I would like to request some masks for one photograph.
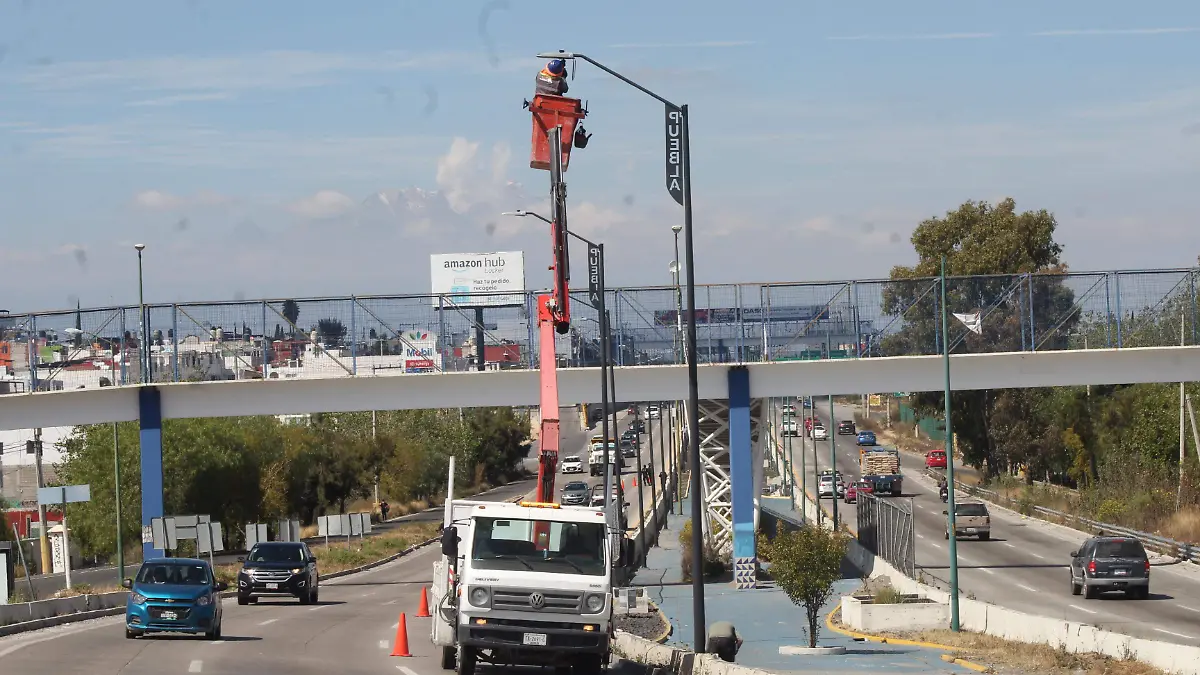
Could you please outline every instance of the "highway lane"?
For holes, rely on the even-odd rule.
[[[1067,567],[1069,556],[1087,537],[1086,533],[1032,519],[989,504],[992,520],[992,539],[986,542],[960,537],[958,547],[960,589],[965,595],[1028,613],[1086,623],[1145,638],[1190,645],[1200,645],[1200,570],[1189,564],[1155,566],[1151,573],[1151,597],[1147,600],[1128,600],[1117,594],[1090,601],[1070,594]],[[948,569],[948,547],[945,538],[945,506],[940,500],[935,483],[924,475],[922,458],[902,453],[902,472],[905,477],[903,499],[913,499],[918,570],[947,589]],[[858,450],[852,436],[835,437],[838,469],[849,479],[859,477],[857,462]],[[839,518],[853,529],[856,517],[854,506],[839,502]],[[829,467],[829,443],[821,441],[817,455],[818,469]],[[828,399],[817,399],[816,410],[831,431],[836,428],[828,419]],[[837,404],[834,411],[837,419],[852,419],[853,408]],[[811,445],[809,441],[808,484],[810,494],[815,494],[815,477],[811,470]],[[797,439],[792,439],[798,469],[799,463]],[[972,500],[970,496],[957,492],[958,502]],[[827,511],[831,508],[828,500],[821,500]]]

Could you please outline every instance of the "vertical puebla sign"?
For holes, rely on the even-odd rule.
[[[679,204],[683,205],[682,172],[682,109],[667,104],[665,108],[665,131],[666,149],[665,156],[666,178],[666,187],[672,198]]]
[[[596,245],[588,244],[588,280],[589,286],[588,303],[596,309],[600,309],[601,305],[601,279],[602,253],[600,247]]]

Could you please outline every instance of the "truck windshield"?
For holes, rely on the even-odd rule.
[[[472,546],[472,565],[480,569],[507,570],[529,570],[542,572],[591,575],[604,575],[607,571],[604,556],[604,524],[488,518],[476,518]],[[535,543],[536,532],[548,530],[548,543],[540,551]]]

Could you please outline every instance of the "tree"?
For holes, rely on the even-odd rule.
[[[289,299],[284,301],[281,312],[283,316],[289,323],[291,327],[290,333],[294,336],[298,326],[298,321],[300,314],[300,309],[298,304],[294,299]]]
[[[1047,210],[1017,212],[1015,202],[1009,197],[995,206],[969,201],[943,217],[927,219],[917,226],[911,239],[919,259],[915,267],[895,266],[883,296],[883,312],[905,319],[901,330],[882,339],[881,350],[886,355],[939,353],[941,349],[939,280],[941,256],[947,256],[947,290],[947,313],[979,313],[982,317],[981,334],[976,335],[951,317],[948,332],[951,354],[1027,350],[1030,342],[1040,349],[1066,347],[1067,336],[1079,319],[1073,291],[1063,283],[1066,267],[1060,259],[1062,248],[1054,239],[1056,220]],[[1011,415],[992,420],[998,402],[1012,392],[968,391],[955,393],[951,402],[954,427],[965,461],[991,476],[1035,460],[1023,449],[1010,457],[1016,445],[997,448],[990,429],[993,422],[1009,424]],[[912,406],[924,417],[944,418],[944,400],[940,392],[915,393]],[[1001,410],[1037,407],[1031,402],[1009,402]],[[1035,418],[1031,436],[1041,438],[1046,430]]]
[[[491,483],[497,483],[505,480],[521,460],[528,456],[530,444],[528,423],[520,420],[510,408],[479,408],[472,409],[466,419],[469,429],[478,442],[470,459],[474,465],[483,467],[483,479]]]
[[[340,320],[333,318],[325,318],[318,320],[316,328],[319,340],[324,344],[329,345],[338,346],[342,345],[347,332],[347,330]]]
[[[790,532],[780,526],[774,539],[770,541],[761,540],[765,558],[770,561],[770,575],[793,603],[805,609],[809,647],[817,647],[822,609],[833,595],[834,585],[841,577],[841,564],[846,552],[847,543],[845,535],[809,524]]]

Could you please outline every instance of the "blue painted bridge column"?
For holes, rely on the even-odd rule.
[[[142,387],[138,390],[140,435],[141,512],[143,560],[163,556],[165,552],[160,549],[155,549],[151,536],[151,524],[153,519],[164,516],[162,442],[162,420],[160,391],[154,387]]]
[[[730,368],[728,375],[729,395],[729,447],[732,506],[734,578],[737,589],[752,589],[756,587],[756,570],[757,564],[754,522],[754,472],[752,448],[749,370],[743,366]]]

